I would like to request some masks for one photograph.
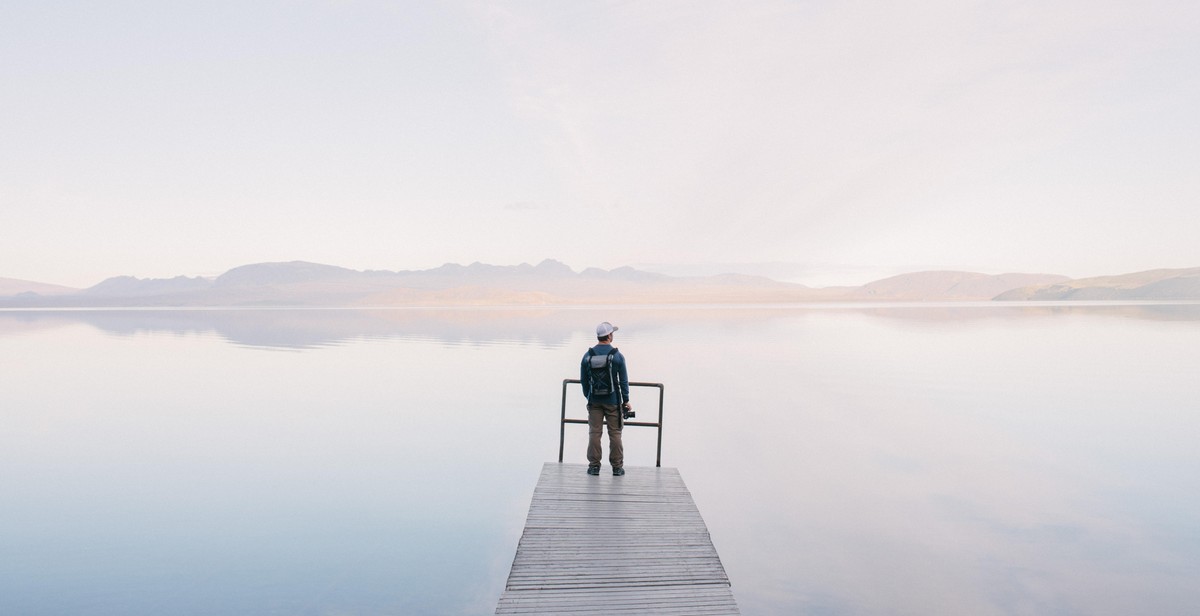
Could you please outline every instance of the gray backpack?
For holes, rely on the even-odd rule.
[[[591,394],[600,396],[609,395],[615,392],[617,387],[615,371],[612,358],[618,350],[615,346],[609,353],[602,355],[596,353],[594,349],[588,349],[589,374],[589,390]]]

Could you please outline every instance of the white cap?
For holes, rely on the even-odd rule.
[[[596,328],[596,334],[597,338],[603,338],[608,336],[619,329],[619,328],[608,322],[601,322]]]

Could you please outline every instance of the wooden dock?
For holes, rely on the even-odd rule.
[[[614,478],[606,465],[599,476],[587,476],[585,464],[548,463],[543,467],[504,592],[495,614],[658,614],[739,615],[728,579],[697,508],[676,468],[629,467],[625,476]]]

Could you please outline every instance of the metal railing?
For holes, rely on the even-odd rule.
[[[661,467],[663,408],[663,397],[664,387],[662,383],[639,382],[630,382],[629,387],[653,387],[658,389],[658,422],[623,421],[623,426],[650,427],[657,428],[657,440],[656,467]],[[566,424],[589,424],[587,419],[566,418],[566,409],[567,385],[572,384],[582,384],[579,379],[564,379],[562,386],[562,396],[560,434],[560,442],[558,462],[563,463]]]

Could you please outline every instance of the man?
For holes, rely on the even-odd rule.
[[[598,344],[588,350],[581,362],[581,380],[584,395],[588,400],[589,442],[587,452],[589,475],[599,475],[602,456],[601,442],[602,426],[607,425],[610,450],[610,460],[614,476],[624,476],[622,433],[624,413],[633,409],[629,401],[629,387],[625,357],[612,344],[614,332],[619,329],[608,322],[601,322],[596,329]]]

